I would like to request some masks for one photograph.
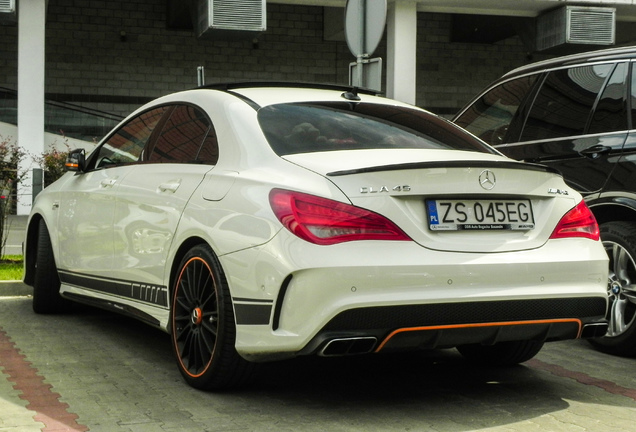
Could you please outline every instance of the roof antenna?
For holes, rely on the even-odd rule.
[[[346,99],[352,101],[360,101],[361,99],[358,95],[358,87],[353,87],[350,91],[344,92],[341,96]]]

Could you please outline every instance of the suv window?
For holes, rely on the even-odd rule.
[[[315,103],[280,104],[263,107],[258,113],[258,121],[270,145],[278,155],[341,150],[413,148],[422,149],[453,149],[475,151],[490,153],[495,152],[458,127],[440,118],[423,115],[419,110],[382,104],[330,103]]]
[[[215,131],[206,115],[200,110],[192,106],[180,105],[174,109],[165,123],[150,155],[148,161],[163,163],[167,162],[178,163],[200,161],[212,164],[217,163],[218,153]]]
[[[100,168],[111,165],[117,165],[127,163],[133,163],[138,161],[147,142],[164,113],[171,107],[163,106],[145,112],[135,117],[119,129],[103,145],[99,147],[98,152],[94,160],[95,168]]]
[[[594,114],[587,132],[589,134],[628,130],[627,118],[626,95],[626,84],[628,68],[626,63],[619,63],[615,68],[597,104]]]
[[[632,128],[636,127],[636,68],[632,62],[631,73],[631,93],[630,97],[631,101],[631,123],[630,127]]]
[[[455,122],[457,124],[491,145],[498,145],[506,142],[506,134],[521,105],[524,101],[536,82],[538,75],[534,74],[505,82],[489,91],[471,105]]]
[[[539,91],[526,121],[520,141],[527,141],[549,139],[583,134],[591,112],[599,93],[603,86],[613,67],[612,63],[551,71]]]

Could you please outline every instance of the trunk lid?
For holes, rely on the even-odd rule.
[[[352,204],[378,213],[393,221],[415,241],[426,248],[452,252],[503,252],[533,249],[541,246],[547,241],[560,219],[581,200],[580,195],[566,185],[559,174],[541,166],[520,163],[502,156],[473,152],[450,150],[399,149],[383,150],[373,149],[298,154],[283,156],[286,160],[322,175],[342,190]]]

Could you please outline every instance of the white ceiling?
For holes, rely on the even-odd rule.
[[[617,21],[636,21],[636,0],[579,0],[575,1],[555,0],[388,0],[397,2],[406,1],[410,2],[415,1],[419,12],[449,13],[464,14],[528,17],[535,17],[548,10],[568,4],[579,5],[577,6],[613,7],[617,9]],[[271,3],[294,4],[321,6],[344,7],[347,0],[272,0]]]

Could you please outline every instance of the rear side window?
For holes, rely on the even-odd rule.
[[[162,106],[145,112],[134,118],[124,125],[99,148],[95,159],[95,168],[99,168],[128,163],[133,163],[138,161],[146,144],[163,115],[170,108],[166,106]]]
[[[340,102],[319,103],[278,104],[261,108],[258,113],[259,123],[270,145],[278,155],[301,153],[361,149],[391,149],[396,148],[435,149],[457,149],[492,153],[492,149],[454,125],[431,114],[414,109],[389,105]]]
[[[509,128],[519,109],[532,89],[537,78],[536,74],[508,81],[492,89],[482,96],[463,113],[454,122],[491,145],[503,144],[507,142],[506,136]]]
[[[626,85],[628,68],[626,63],[617,64],[609,79],[597,104],[594,114],[587,132],[591,134],[618,131],[623,131],[628,129],[626,99],[627,87]]]
[[[592,110],[599,94],[613,68],[613,64],[604,64],[551,71],[547,77],[538,93],[527,119],[520,141],[543,140],[583,134]]]
[[[216,144],[216,137],[210,121],[200,109],[187,105],[179,105],[174,109],[165,123],[155,143],[148,161],[158,163],[185,163],[198,161],[213,164],[217,163],[218,155],[218,148]]]

